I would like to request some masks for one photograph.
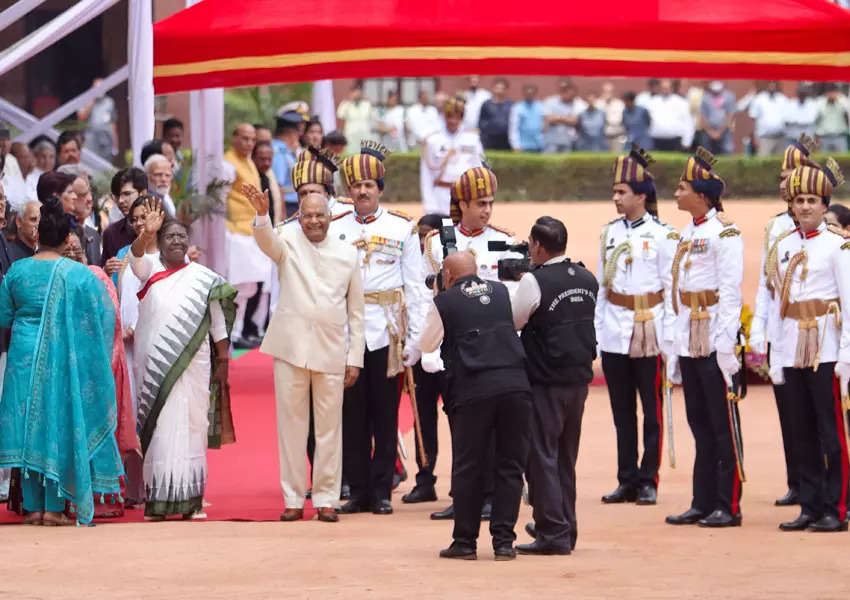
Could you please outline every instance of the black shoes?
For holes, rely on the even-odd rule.
[[[431,513],[430,518],[433,520],[454,520],[454,510],[453,503],[443,510]]]
[[[510,545],[506,545],[494,549],[494,557],[496,561],[505,561],[514,560],[516,557],[516,550]]]
[[[657,501],[657,491],[655,487],[651,485],[642,485],[638,492],[636,502],[637,505],[655,505]]]
[[[567,555],[571,554],[571,549],[569,546],[551,545],[545,545],[535,540],[536,541],[526,544],[520,544],[516,545],[516,550],[519,554],[534,555]]]
[[[720,528],[741,526],[742,520],[741,514],[733,515],[721,509],[717,509],[708,516],[698,521],[698,525],[701,527]]]
[[[260,346],[262,342],[262,338],[252,335],[248,335],[250,336],[237,337],[232,340],[233,347],[236,349],[251,349],[256,348]]]
[[[349,501],[335,509],[337,513],[344,514],[352,514],[364,512],[369,512],[369,508],[366,507],[356,500],[350,499]]]
[[[814,523],[816,519],[810,515],[803,512],[802,511],[797,518],[791,521],[780,523],[779,528],[783,531],[802,531],[808,528],[810,524]]]
[[[799,495],[797,491],[793,489],[789,489],[784,496],[780,498],[775,501],[775,506],[790,506],[799,504]]]
[[[816,532],[844,532],[848,531],[848,522],[845,520],[841,520],[831,515],[825,515],[808,526],[809,531]]]
[[[637,501],[637,490],[631,486],[620,485],[612,492],[601,497],[601,502],[607,504],[633,502]]]
[[[488,521],[491,519],[492,509],[492,504],[489,502],[487,502],[482,505],[481,515],[480,517],[481,521]]]
[[[385,499],[379,500],[372,504],[371,511],[373,514],[384,515],[388,515],[393,513],[393,509],[390,501]]]
[[[695,524],[705,517],[705,514],[695,508],[691,508],[681,514],[677,515],[671,515],[666,517],[665,522],[672,525],[688,525]]]
[[[440,551],[438,556],[441,558],[465,560],[477,560],[477,555],[476,550],[471,548],[461,546],[454,542],[449,547]]]
[[[437,501],[437,495],[434,486],[421,486],[417,485],[408,493],[402,496],[402,502],[407,503],[419,503]]]
[[[537,535],[536,528],[536,524],[533,522],[529,522],[525,524],[524,528],[526,532],[531,538],[536,539]]]

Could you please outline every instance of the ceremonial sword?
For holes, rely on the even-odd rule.
[[[676,461],[674,444],[673,425],[673,414],[672,399],[673,385],[669,380],[666,362],[663,368],[663,385],[665,397],[665,402],[667,422],[668,446],[668,456],[671,468],[676,468]]]
[[[738,376],[732,378],[732,385],[727,387],[727,407],[732,434],[733,448],[739,477],[742,482],[746,482],[743,460],[743,442],[740,415],[738,408],[738,403],[747,396],[746,373],[746,364],[744,351],[745,347],[742,343],[743,327],[738,330],[738,343],[735,349],[740,356],[741,366]],[[738,392],[740,387],[740,396]]]
[[[415,434],[418,442],[417,447],[421,465],[426,468],[429,464],[428,458],[425,451],[421,428],[415,389],[415,383],[412,367],[405,367],[405,380],[411,404],[413,414]]]

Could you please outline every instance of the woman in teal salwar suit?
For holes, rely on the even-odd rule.
[[[66,500],[76,505],[76,521],[85,524],[92,520],[94,494],[119,494],[122,465],[114,435],[117,420],[114,382],[111,366],[115,311],[105,288],[85,266],[61,257],[71,225],[58,198],[50,197],[41,207],[38,255],[15,262],[0,285],[0,327],[12,330],[0,411],[0,467],[20,468],[24,510],[28,511],[27,524],[67,525],[76,523],[63,514]]]

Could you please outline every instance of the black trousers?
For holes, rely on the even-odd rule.
[[[373,351],[365,351],[364,366],[356,383],[344,392],[343,413],[343,474],[351,488],[351,499],[363,504],[390,499],[396,453],[400,391],[397,377],[386,378],[388,347]]]
[[[726,397],[726,385],[716,361],[716,352],[707,357],[703,358],[679,357],[688,423],[694,436],[696,452],[693,473],[693,494],[692,507],[704,513],[709,513],[720,508],[734,515],[739,514],[742,489],[736,463]]]
[[[424,449],[428,462],[428,466],[423,466],[418,451],[418,434],[416,434],[416,447],[415,452],[418,469],[416,480],[416,486],[433,486],[437,480],[433,474],[438,452],[438,401],[442,391],[442,373],[428,373],[422,369],[421,363],[417,363],[413,368],[417,405]]]
[[[617,476],[619,484],[638,488],[645,485],[658,486],[660,461],[662,452],[662,357],[634,358],[621,354],[601,352],[602,366],[607,384],[617,438],[618,460],[618,471]],[[643,413],[643,456],[638,467],[638,447],[636,395],[639,395]]]
[[[485,470],[482,466],[494,433],[496,442],[496,461],[495,486],[490,527],[494,548],[511,545],[516,538],[514,529],[518,515],[523,485],[522,475],[528,458],[531,410],[529,393],[525,392],[499,395],[454,407],[452,420],[454,457],[452,473],[452,484],[455,515],[453,538],[459,546],[476,548],[480,525],[480,518],[484,497],[483,481]]]
[[[653,137],[653,146],[655,150],[662,151],[682,151],[682,141],[681,137],[667,138],[659,138]]]
[[[848,481],[848,453],[838,379],[834,375],[835,362],[820,363],[818,370],[788,368],[784,369],[786,391],[789,401],[793,442],[793,458],[799,469],[799,488],[802,511],[816,518],[829,514],[841,519],[845,518],[847,507]]]
[[[532,415],[531,436],[527,475],[538,541],[545,545],[574,548],[577,538],[576,497],[576,476],[575,471],[585,402],[588,392],[588,385],[546,386],[534,384],[532,388]]]
[[[789,490],[799,491],[799,471],[793,459],[793,449],[792,447],[793,435],[791,428],[791,422],[792,418],[790,408],[790,403],[792,399],[788,397],[787,388],[783,385],[772,385],[780,424],[786,468],[787,484]],[[768,345],[768,358],[770,355],[770,345]]]

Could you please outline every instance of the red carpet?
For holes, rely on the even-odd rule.
[[[212,504],[205,509],[209,520],[219,521],[228,520],[277,520],[284,507],[280,488],[272,365],[273,359],[253,350],[232,362],[230,374],[232,405],[237,442],[208,452],[208,481],[205,499]],[[399,418],[400,429],[405,432],[412,428],[412,412],[406,395],[401,402]],[[95,523],[143,522],[143,510],[132,510],[119,519],[97,519]],[[0,509],[0,524],[17,522],[21,517]],[[413,448],[408,447],[408,453],[414,452]],[[307,512],[312,516],[312,508]]]

